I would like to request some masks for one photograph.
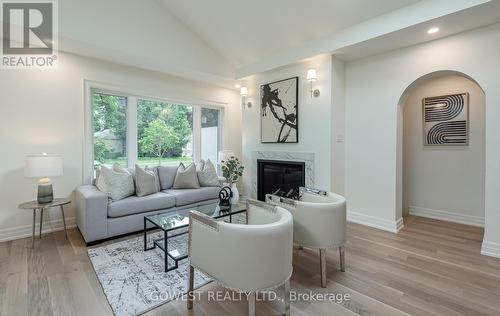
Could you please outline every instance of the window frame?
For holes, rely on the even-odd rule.
[[[218,121],[219,125],[218,126],[218,133],[217,137],[218,145],[219,145],[217,151],[218,152],[224,148],[222,143],[223,141],[223,134],[225,122],[223,122],[224,118],[224,108],[219,107],[215,106],[201,106],[199,111],[200,115],[199,117],[200,127],[200,141],[198,142],[199,146],[199,152],[201,156],[201,123],[202,125],[201,118],[201,113],[203,108],[210,109],[219,110]],[[213,163],[217,165],[218,165],[218,161],[214,161]]]
[[[88,80],[84,80],[84,130],[83,153],[83,172],[82,176],[84,184],[91,184],[94,179],[94,150],[93,119],[93,101],[92,97],[93,93],[100,93],[128,98],[127,99],[126,120],[127,127],[126,134],[126,147],[127,163],[128,167],[134,166],[137,161],[138,149],[137,143],[138,139],[137,126],[137,104],[139,99],[153,101],[178,104],[192,107],[193,111],[193,162],[199,162],[201,158],[201,114],[202,108],[216,109],[219,110],[219,129],[218,142],[219,146],[218,151],[224,148],[224,127],[226,123],[226,108],[229,104],[224,102],[192,99],[188,100],[173,99],[163,95],[151,96],[150,94],[135,90],[111,85]]]
[[[93,121],[94,115],[93,110],[93,94],[96,93],[112,96],[124,98],[126,99],[125,119],[126,129],[126,135],[125,148],[126,148],[125,152],[127,160],[127,166],[129,166],[130,159],[128,155],[134,150],[130,151],[128,147],[132,145],[128,138],[135,135],[129,132],[131,129],[130,122],[130,118],[134,118],[131,108],[130,110],[130,105],[129,101],[131,97],[127,95],[122,93],[118,93],[115,91],[104,90],[100,89],[99,90],[91,89],[90,100],[91,120],[92,130],[90,135],[92,144],[91,152],[92,162],[92,178],[95,174],[94,165],[94,138]]]

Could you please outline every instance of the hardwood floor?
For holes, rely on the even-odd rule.
[[[409,216],[405,221],[405,228],[397,235],[350,223],[348,225],[348,239],[346,247],[346,273],[338,271],[338,251],[328,251],[327,289],[320,289],[319,252],[311,249],[294,250],[294,272],[291,284],[293,290],[299,291],[350,293],[352,299],[344,303],[296,301],[291,306],[292,315],[461,315],[500,315],[500,260],[479,255],[483,232],[480,228]],[[65,240],[63,232],[48,234],[37,241],[35,250],[31,250],[30,238],[0,243],[0,315],[113,315],[88,258],[85,245],[79,231],[73,228],[69,233],[69,242]],[[187,312],[184,301],[172,301],[146,314],[148,315],[245,315],[247,311],[247,301],[233,302],[212,302],[204,295],[201,300],[195,302],[194,310]],[[257,315],[280,315],[283,309],[281,302],[256,302]],[[210,283],[201,290],[223,289]]]

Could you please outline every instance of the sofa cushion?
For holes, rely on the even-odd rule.
[[[157,168],[160,182],[161,190],[166,190],[172,188],[177,172],[178,166],[158,166]]]
[[[160,192],[141,197],[135,196],[131,196],[126,198],[119,201],[111,202],[108,208],[108,217],[117,217],[146,212],[151,211],[160,210],[170,208],[175,206],[175,197],[172,195]]]
[[[175,200],[176,206],[182,206],[195,203],[213,199],[217,199],[220,189],[219,187],[203,187],[196,189],[172,189],[161,191],[175,196]]]

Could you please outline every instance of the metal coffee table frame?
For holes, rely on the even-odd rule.
[[[178,262],[188,257],[188,254],[176,256],[168,252],[168,239],[187,234],[188,232],[184,232],[176,234],[168,235],[168,233],[179,229],[186,228],[189,226],[189,223],[182,225],[170,228],[171,229],[165,229],[159,225],[159,224],[148,218],[148,216],[144,216],[144,251],[154,250],[157,247],[161,249],[164,253],[164,260],[165,272],[169,272],[178,268]],[[153,240],[153,245],[150,247],[148,247],[147,242],[147,222],[148,222],[155,226],[152,230],[159,229],[163,231],[163,237]],[[234,212],[232,209],[227,211],[221,210],[218,216],[211,216],[215,219],[219,219],[229,217],[229,222],[232,223],[232,216],[238,214],[243,213],[247,211],[246,209],[239,209]],[[171,267],[168,267],[168,256],[175,262],[175,265]],[[175,214],[171,214],[171,216],[178,216],[189,217],[189,214],[183,215]]]

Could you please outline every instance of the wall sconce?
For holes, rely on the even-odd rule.
[[[307,72],[307,81],[311,82],[310,83],[310,90],[311,98],[313,97],[317,97],[320,95],[320,91],[317,89],[313,89],[313,82],[317,81],[317,74],[315,69],[309,69]]]
[[[244,110],[246,108],[244,107],[251,108],[252,104],[251,102],[246,103],[246,98],[248,95],[248,88],[244,86],[243,85],[240,89],[240,94],[242,98],[242,105]]]

